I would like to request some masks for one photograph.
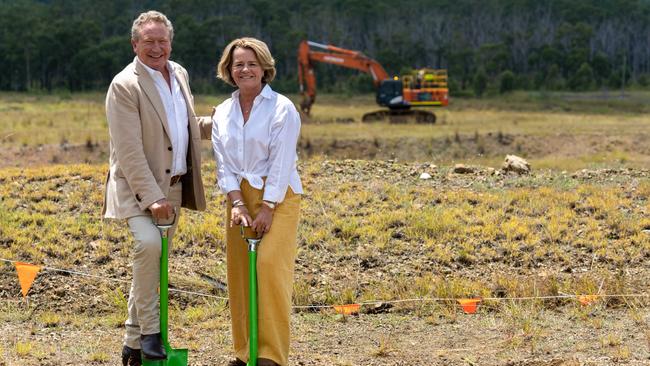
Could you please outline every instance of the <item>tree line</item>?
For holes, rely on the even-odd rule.
[[[76,91],[105,89],[113,77],[134,57],[129,40],[131,23],[140,12],[155,8],[168,15],[175,27],[172,58],[188,68],[194,89],[199,92],[223,92],[231,89],[215,78],[215,66],[225,45],[232,39],[243,36],[254,36],[267,42],[277,62],[278,75],[273,87],[284,92],[296,92],[298,88],[296,54],[298,43],[305,39],[360,51],[380,62],[390,74],[398,75],[420,67],[446,68],[449,72],[451,93],[481,94],[490,89],[505,92],[515,89],[538,90],[591,90],[629,85],[646,88],[650,83],[650,0],[420,0],[283,0],[103,0],[0,0],[0,90],[14,91],[55,90],[63,89]],[[369,76],[330,65],[316,65],[319,91],[354,92],[373,90]]]

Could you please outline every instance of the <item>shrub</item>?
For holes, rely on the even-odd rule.
[[[473,81],[473,88],[476,96],[481,97],[487,89],[488,79],[485,69],[482,67],[480,67],[474,76]]]
[[[569,80],[569,87],[573,90],[578,90],[582,91],[592,89],[594,84],[594,76],[592,67],[586,62],[581,64],[580,68],[577,71]]]
[[[514,90],[515,84],[515,76],[513,72],[509,70],[505,70],[507,71],[502,72],[500,76],[500,82],[499,93],[504,94]]]

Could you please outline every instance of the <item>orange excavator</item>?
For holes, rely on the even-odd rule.
[[[432,112],[420,109],[411,109],[415,107],[448,106],[447,70],[441,69],[418,69],[407,75],[390,78],[387,72],[378,62],[358,51],[354,51],[310,41],[304,40],[299,44],[298,57],[298,75],[302,100],[300,106],[302,111],[308,116],[316,97],[316,82],[312,63],[321,62],[359,70],[371,75],[377,91],[376,103],[389,109],[365,113],[361,120],[365,122],[383,120],[387,119],[391,122],[404,122],[413,117],[417,122],[426,123],[435,123],[437,117]],[[319,51],[311,50],[316,47]]]

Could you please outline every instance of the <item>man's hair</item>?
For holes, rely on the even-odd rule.
[[[264,76],[262,78],[262,83],[270,83],[274,78],[276,74],[275,61],[272,56],[267,45],[263,41],[249,37],[242,37],[234,40],[227,45],[224,50],[217,68],[217,77],[221,79],[225,82],[235,87],[236,85],[231,75],[231,70],[233,59],[233,55],[234,51],[237,47],[252,50],[255,54],[264,72]]]
[[[172,24],[167,17],[163,14],[157,11],[152,10],[142,13],[134,20],[131,31],[131,40],[138,41],[140,36],[139,32],[141,27],[145,24],[149,22],[157,22],[161,23],[168,29],[170,42],[173,39],[174,31]]]

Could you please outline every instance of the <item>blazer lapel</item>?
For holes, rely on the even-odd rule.
[[[138,82],[152,104],[163,125],[164,130],[169,137],[171,136],[165,109],[158,91],[151,76],[137,60],[135,60],[136,67],[135,68],[135,72],[138,77]]]
[[[187,84],[187,80],[179,73],[175,70],[174,69],[174,74],[177,81],[181,87],[182,92],[186,102],[187,108],[188,120],[192,120],[193,110],[193,102],[190,97],[189,89]]]

